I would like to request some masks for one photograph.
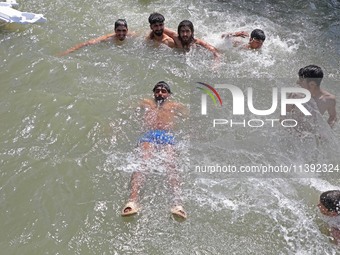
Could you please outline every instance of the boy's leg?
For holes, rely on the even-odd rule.
[[[139,194],[145,182],[145,176],[147,171],[146,166],[146,162],[151,156],[152,152],[154,148],[153,144],[147,142],[143,142],[140,146],[141,151],[143,160],[143,163],[140,170],[138,170],[132,173],[130,184],[130,195],[127,203],[124,207],[122,211],[122,216],[128,216],[137,213],[139,209],[138,200],[139,202]]]
[[[176,153],[172,145],[168,145],[165,149],[167,152],[166,166],[167,170],[167,174],[168,182],[172,191],[173,195],[173,205],[171,211],[174,215],[178,216],[184,219],[188,216],[187,215],[184,209],[183,210],[181,195],[181,189],[180,187],[181,183],[177,168],[176,159]]]

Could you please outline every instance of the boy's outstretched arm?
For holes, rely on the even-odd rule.
[[[114,35],[113,33],[111,34],[103,35],[103,36],[93,39],[87,41],[82,43],[80,43],[69,49],[63,52],[58,54],[58,56],[64,56],[77,50],[84,47],[89,45],[93,45],[107,40]]]
[[[219,60],[220,59],[220,55],[218,51],[215,47],[204,41],[200,39],[196,39],[196,43],[202,46],[207,49],[213,53],[214,57],[215,60]]]

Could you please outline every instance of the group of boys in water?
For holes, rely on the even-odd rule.
[[[165,19],[163,15],[158,13],[152,13],[149,17],[148,21],[149,21],[151,31],[146,38],[147,41],[152,41],[157,45],[164,44],[171,48],[179,48],[187,51],[192,47],[199,45],[205,48],[213,53],[215,60],[220,57],[218,50],[213,46],[203,40],[194,37],[194,26],[192,22],[188,20],[181,21],[178,26],[177,33],[169,28],[165,27],[164,23]],[[58,55],[66,55],[79,49],[86,46],[96,44],[102,42],[112,42],[117,44],[121,44],[129,37],[133,36],[136,33],[129,33],[128,26],[126,20],[122,19],[118,19],[115,23],[114,28],[114,32],[76,45],[73,47]],[[257,50],[261,48],[266,37],[264,33],[261,29],[255,29],[250,34],[244,31],[222,34],[221,37],[232,40],[233,46],[248,49]],[[246,38],[249,37],[249,43],[243,43],[236,38]]]
[[[140,139],[138,144],[141,149],[142,157],[145,162],[149,160],[157,151],[163,150],[167,153],[168,157],[165,161],[167,168],[167,176],[174,195],[174,203],[170,210],[172,214],[183,219],[187,219],[187,214],[183,207],[180,194],[180,179],[177,171],[175,151],[173,146],[176,142],[174,135],[172,132],[175,124],[175,120],[178,116],[182,117],[188,115],[188,110],[183,104],[175,102],[170,99],[172,92],[168,83],[161,81],[153,87],[153,99],[145,99],[140,103],[140,107],[144,109],[144,126],[147,131]],[[220,55],[218,50],[213,46],[202,40],[194,37],[194,27],[191,21],[185,20],[179,23],[178,28],[176,32],[164,26],[164,16],[158,13],[152,13],[149,17],[150,29],[152,30],[146,38],[147,41],[153,42],[157,45],[164,44],[171,48],[179,48],[185,51],[189,51],[191,47],[200,46],[212,52],[215,59],[219,59]],[[299,70],[297,84],[311,93],[311,97],[315,102],[319,111],[323,115],[326,111],[329,116],[327,122],[332,128],[337,120],[335,96],[320,87],[323,76],[323,71],[319,66],[313,65],[309,65]],[[340,240],[340,190],[332,190],[321,194],[318,206],[322,214],[329,218],[330,232],[336,243]],[[257,50],[261,48],[266,38],[264,32],[260,29],[255,29],[250,34],[244,31],[235,32],[222,34],[221,37],[231,40],[233,46],[243,49]],[[114,28],[115,32],[78,44],[59,55],[66,55],[85,46],[110,41],[117,44],[122,44],[129,37],[134,34],[129,32],[126,20],[122,19],[118,19],[115,23]],[[145,180],[145,176],[147,172],[145,165],[133,173],[131,179],[131,192],[128,200],[121,213],[122,216],[129,216],[135,214],[140,210],[139,202],[139,194]],[[250,38],[246,44],[237,38]],[[292,104],[287,111],[291,112],[296,110]],[[290,95],[297,98],[300,95]]]
[[[168,177],[174,196],[174,204],[170,211],[175,215],[185,219],[187,215],[182,205],[180,194],[180,183],[175,162],[175,153],[173,147],[175,140],[171,130],[173,129],[175,117],[179,114],[183,116],[187,114],[187,110],[184,105],[168,100],[171,94],[170,86],[166,82],[162,81],[157,83],[153,89],[154,97],[153,101],[149,99],[142,101],[140,106],[145,109],[144,125],[148,132],[140,139],[139,144],[142,154],[142,158],[146,161],[151,158],[155,150],[163,149],[166,150],[168,157],[167,161]],[[171,48],[178,48],[188,52],[191,47],[200,46],[212,52],[214,59],[220,59],[220,54],[216,48],[203,40],[194,37],[194,26],[192,22],[188,20],[184,20],[178,24],[177,32],[165,27],[164,24],[165,19],[163,15],[155,12],[150,15],[148,19],[151,31],[146,38],[147,42],[152,42],[157,46],[163,44]],[[102,42],[112,42],[119,45],[123,43],[129,37],[135,34],[129,32],[126,20],[122,19],[118,19],[114,25],[114,32],[79,44],[59,54],[63,56],[89,45],[93,45]],[[227,38],[232,40],[234,46],[239,48],[257,50],[261,48],[266,37],[263,31],[259,29],[254,29],[250,35],[244,31],[222,34],[221,38]],[[128,216],[137,213],[139,209],[138,200],[138,195],[140,190],[144,183],[146,170],[142,169],[133,173],[131,180],[131,193],[128,201],[121,212],[122,216]],[[249,43],[243,43],[235,38],[245,38],[249,37]]]

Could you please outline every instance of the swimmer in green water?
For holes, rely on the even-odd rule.
[[[239,47],[244,49],[259,50],[262,46],[266,38],[265,34],[264,34],[263,30],[259,29],[254,29],[249,36],[249,33],[245,31],[231,32],[222,34],[221,38],[229,39],[231,40],[234,47]],[[244,43],[240,40],[237,38],[249,38],[249,42],[248,43]]]
[[[323,220],[327,222],[329,226],[329,230],[332,237],[333,237],[336,244],[339,244],[340,240],[340,190],[331,190],[329,191],[323,192],[320,196],[318,207],[323,216]]]
[[[215,60],[219,60],[220,59],[220,55],[218,51],[215,47],[204,41],[200,39],[194,37],[194,27],[192,22],[188,20],[183,20],[178,26],[177,33],[174,31],[170,29],[166,28],[164,28],[164,33],[171,37],[174,40],[176,49],[177,48],[184,49],[184,50],[189,51],[191,47],[195,47],[198,45],[203,47],[210,51],[213,55]]]
[[[144,99],[139,106],[145,111],[144,116],[144,127],[147,131],[139,140],[138,144],[141,149],[143,161],[147,162],[157,152],[161,150],[166,152],[167,156],[161,164],[165,163],[167,167],[167,172],[168,180],[174,195],[174,203],[171,209],[172,214],[186,220],[187,215],[182,205],[182,202],[180,196],[180,182],[176,167],[176,160],[175,151],[173,146],[176,142],[173,132],[172,132],[175,125],[175,120],[179,117],[184,117],[188,114],[187,109],[182,103],[175,102],[170,99],[172,93],[169,85],[165,81],[160,81],[153,87],[153,99]],[[127,216],[135,214],[139,211],[140,207],[138,202],[139,198],[139,193],[145,181],[145,176],[146,172],[143,166],[143,169],[133,172],[131,179],[131,190],[129,198],[121,213],[122,216]]]
[[[64,56],[86,46],[97,44],[103,42],[112,42],[119,45],[123,43],[126,39],[126,38],[131,36],[134,34],[128,32],[128,27],[127,23],[125,19],[119,19],[115,22],[114,29],[114,33],[107,34],[97,38],[78,44],[71,48],[59,54],[59,56]]]
[[[174,48],[175,46],[174,40],[170,37],[164,33],[164,23],[165,19],[163,15],[155,12],[150,15],[148,20],[150,25],[151,32],[150,33],[147,37],[147,41],[151,41],[155,43],[157,46],[161,44],[164,44],[170,47],[170,48]]]

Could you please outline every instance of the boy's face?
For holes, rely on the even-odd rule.
[[[264,41],[254,38],[251,38],[249,41],[249,45],[251,49],[260,49],[262,46]]]
[[[313,92],[317,86],[317,84],[313,81],[309,81],[306,79],[300,78],[297,80],[297,84],[301,87],[310,91],[311,92]]]
[[[339,215],[335,212],[329,211],[321,202],[320,200],[318,205],[317,205],[320,211],[323,215],[333,217]]]
[[[164,87],[160,86],[156,88],[154,92],[154,98],[157,100],[155,101],[160,100],[164,100],[168,98],[170,94]]]
[[[309,90],[310,88],[309,84],[307,80],[302,78],[300,78],[297,80],[297,84],[301,87],[305,89]]]
[[[182,42],[187,43],[189,43],[192,37],[192,32],[190,28],[191,27],[186,26],[182,26],[179,31],[179,37],[181,38]]]
[[[122,41],[125,40],[125,39],[127,35],[128,31],[127,27],[121,25],[119,26],[115,29],[116,38],[117,36],[118,40]]]
[[[158,36],[162,36],[164,31],[164,23],[160,22],[156,22],[156,23],[150,25],[150,27],[154,34]]]

